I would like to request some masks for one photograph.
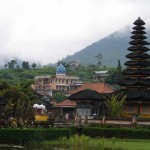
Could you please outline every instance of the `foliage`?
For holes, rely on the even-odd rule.
[[[0,129],[0,144],[25,144],[25,142],[41,141],[44,140],[55,140],[61,137],[66,137],[70,136],[70,130],[68,129],[64,129],[58,128],[60,129],[55,128],[43,129],[38,128],[36,129],[30,128],[32,129]]]
[[[105,149],[114,150],[149,150],[150,145],[149,140],[130,139],[117,139],[114,137],[108,139],[106,138],[92,138],[88,136],[83,135],[79,136],[78,135],[74,135],[69,138],[64,137],[57,140],[51,141],[44,141],[39,144],[40,143],[33,143],[28,147],[31,149],[40,149],[49,150],[49,148],[56,149],[56,147],[59,149],[63,149],[80,150],[107,150]]]
[[[66,98],[65,94],[64,94],[60,92],[55,92],[57,93],[54,93],[51,99],[53,99],[57,102],[61,102],[66,99]]]
[[[10,60],[12,61],[8,62],[8,68],[10,69],[14,69],[16,64],[17,64],[17,61],[15,60]],[[5,66],[6,68],[6,63]]]
[[[101,53],[97,53],[99,54],[93,58],[96,58],[97,60],[97,66],[99,66],[100,67],[102,63],[102,59],[103,57]]]
[[[118,58],[118,63],[117,68],[118,74],[119,72],[120,74],[122,69],[120,60]]]
[[[5,69],[0,69],[0,79],[6,81],[10,84],[14,84],[23,82],[30,81],[34,82],[34,78],[37,76],[52,75],[52,76],[55,75],[56,68],[51,66],[45,66],[41,67],[34,63],[26,62],[28,61],[23,61],[22,64],[24,64],[23,67],[14,67],[20,64],[15,64],[13,68],[14,69],[8,67],[7,69],[8,64],[5,65]],[[117,68],[110,67],[104,66],[99,66],[92,64],[87,65],[89,66],[81,66],[75,69],[68,65],[67,64],[66,62],[60,62],[63,63],[66,68],[67,72],[67,75],[74,76],[78,76],[80,79],[80,81],[87,82],[95,82],[94,75],[94,71],[103,70],[109,70],[111,73],[111,77],[107,79],[106,80],[107,83],[117,83],[122,77],[122,76],[119,72],[118,74]],[[31,68],[29,67],[30,65],[31,67]]]
[[[30,67],[29,62],[25,61],[23,61],[22,64],[22,68],[25,69],[29,69]]]
[[[125,101],[126,97],[124,94],[124,96],[117,94],[118,95],[113,94],[112,96],[105,97],[107,101],[105,103],[109,110],[109,113],[110,117],[120,117],[121,114],[123,110],[124,104],[125,106]]]
[[[37,66],[36,63],[34,63],[30,66],[34,69],[38,67]]]
[[[92,127],[87,127],[83,128],[83,130],[82,134],[83,134],[87,136],[94,137],[102,137],[109,138],[113,137],[118,138],[124,138],[139,139],[150,139],[149,134],[150,134],[150,130],[146,129],[141,130],[139,129],[120,128],[108,128]]]
[[[0,97],[7,100],[9,102],[6,105],[5,109],[3,111],[5,119],[9,119],[7,118],[12,117],[19,119],[20,117],[24,119],[28,119],[33,117],[33,111],[32,106],[35,100],[38,101],[38,99],[33,90],[30,88],[31,82],[22,84],[20,86],[19,84],[13,85],[9,85],[7,82],[3,81],[0,84]]]

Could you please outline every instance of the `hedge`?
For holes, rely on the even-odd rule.
[[[87,136],[94,137],[94,138],[97,137],[102,137],[109,138],[113,137],[120,138],[124,138],[139,139],[150,139],[150,130],[145,129],[139,130],[141,129],[135,129],[119,128],[106,128],[90,127],[86,127],[88,128],[83,128],[82,133],[83,134]]]
[[[69,137],[71,135],[71,131],[70,129],[56,128],[50,128],[48,129],[0,129],[0,144],[20,144],[22,145],[28,142],[36,141],[49,140],[55,140],[61,137]]]
[[[68,137],[75,134],[83,134],[94,138],[101,137],[109,138],[113,137],[120,138],[142,139],[150,139],[150,130],[146,129],[138,129],[120,128],[109,128],[91,127],[83,127],[78,128],[76,127],[72,127],[67,129],[65,128],[48,128],[42,129],[44,128],[32,129],[0,129],[0,144],[18,144],[23,145],[29,142],[37,141],[37,142],[45,140],[55,140],[62,137]]]

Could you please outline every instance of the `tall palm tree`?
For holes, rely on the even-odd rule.
[[[113,94],[113,95],[109,97],[105,97],[107,101],[105,103],[109,111],[110,118],[111,117],[120,117],[121,114],[123,110],[124,104],[125,106],[125,102],[126,96],[124,95],[123,97],[122,94],[116,94],[118,95]]]

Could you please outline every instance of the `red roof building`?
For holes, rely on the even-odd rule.
[[[73,107],[72,108],[76,107],[77,103],[76,105],[76,101],[72,101],[67,99],[59,103],[57,103],[52,107],[58,107],[56,108],[61,107],[66,107],[64,108],[71,107],[69,108]]]
[[[90,91],[90,94],[92,90],[92,92],[91,99],[90,103],[96,103],[93,105],[98,105],[99,103],[103,103],[103,100],[101,100],[105,98],[102,98],[101,94],[110,93],[114,92],[113,91],[113,89],[109,84],[100,82],[98,83],[85,83],[78,88],[77,90],[73,91],[70,92],[71,97],[72,95],[76,95],[81,92],[85,91],[86,92]],[[82,115],[76,110],[82,111],[81,110],[79,107],[78,109],[79,105],[76,103],[78,103],[78,99],[77,101],[71,100],[69,100],[67,99],[62,102],[54,104],[53,108],[57,109],[62,114],[67,114],[65,113],[74,114],[78,112],[79,115],[84,116],[86,114],[82,114]],[[85,97],[88,95],[86,94],[86,96],[84,96],[85,94],[81,94],[83,97],[84,101],[81,102],[83,102],[83,106],[82,106],[84,110],[87,106],[87,104],[90,99]],[[88,108],[87,116],[89,112],[90,112],[89,117],[92,113],[93,115],[93,111],[91,111],[91,104],[90,106],[90,110]],[[94,98],[95,94],[93,96],[93,92],[94,93],[97,93],[98,97],[98,99],[93,99],[92,98]],[[96,108],[94,107],[92,108],[96,110]],[[79,102],[81,99],[80,97]]]
[[[78,88],[74,91],[71,91],[70,94],[73,94],[82,90],[89,89],[94,90],[100,93],[112,93],[114,91],[113,88],[113,87],[106,83],[99,82],[97,83],[85,83]]]

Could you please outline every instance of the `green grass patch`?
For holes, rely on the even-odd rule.
[[[126,139],[117,139],[113,138],[109,139],[103,138],[91,138],[87,136],[82,135],[82,136],[75,135],[69,138],[65,138],[65,137],[58,139],[60,140],[48,141],[44,141],[40,143],[35,143],[31,145],[30,144],[30,148],[40,148],[40,147],[44,149],[45,150],[50,150],[50,148],[56,148],[74,150],[149,150],[150,148],[150,140],[146,140]]]

